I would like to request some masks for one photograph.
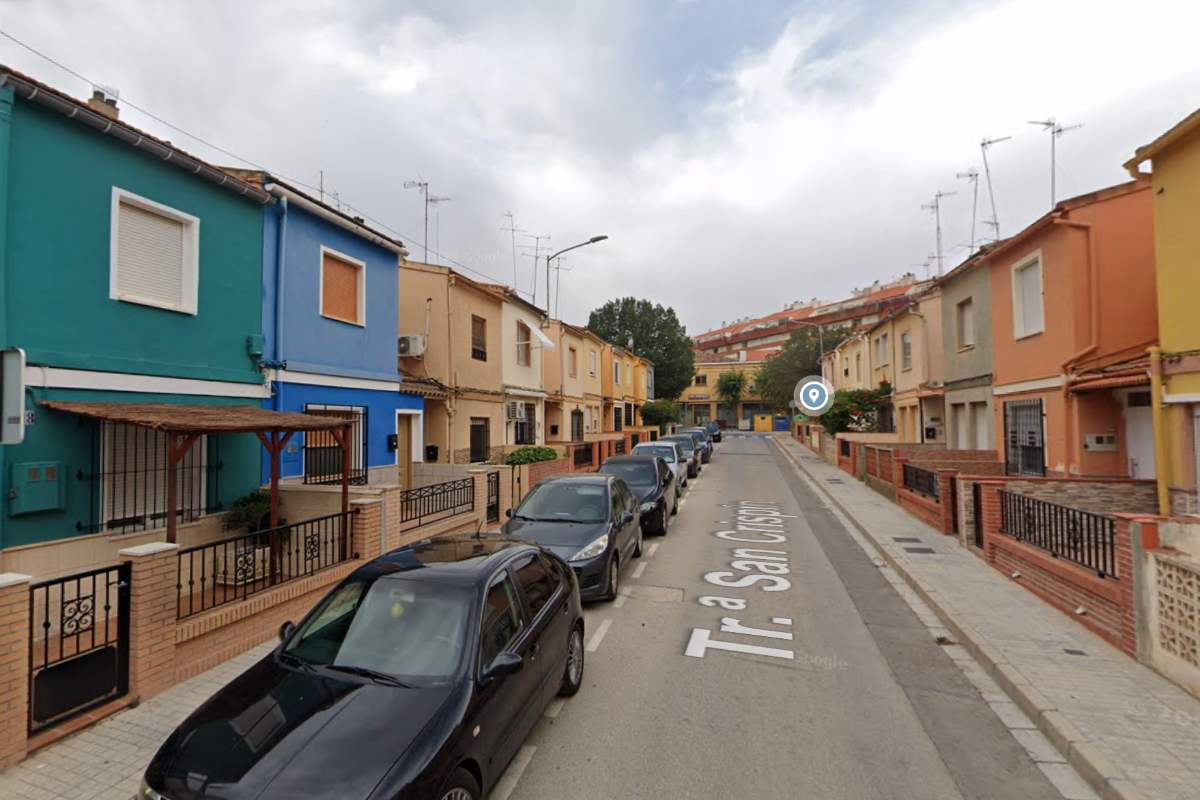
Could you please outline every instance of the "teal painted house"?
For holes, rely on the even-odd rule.
[[[46,409],[44,400],[261,406],[270,393],[262,374],[263,206],[271,201],[268,193],[120,121],[115,106],[99,98],[82,102],[0,66],[0,345],[26,350],[27,426],[24,443],[0,448],[3,512],[0,516],[0,569],[42,574],[107,561],[106,548],[166,525],[165,436],[155,431]],[[176,478],[183,522],[202,527],[205,516],[260,485],[261,448],[253,435],[201,436],[182,460]],[[71,550],[47,551],[45,543],[72,544]]]

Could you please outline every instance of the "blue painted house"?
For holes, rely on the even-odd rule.
[[[260,172],[230,170],[269,193],[275,202],[264,208],[262,323],[272,395],[263,404],[272,409],[344,417],[354,421],[351,482],[408,480],[413,460],[421,460],[423,398],[402,392],[397,350],[399,261],[407,252],[401,243],[272,175]],[[282,456],[281,476],[315,484],[340,482],[341,451],[328,433],[311,433],[294,437]]]
[[[24,441],[0,449],[0,569],[46,576],[107,562],[140,534],[155,540],[166,519],[165,435],[152,429],[48,407],[43,402],[163,403],[195,406],[260,405],[270,394],[261,371],[264,207],[271,208],[272,195],[121,121],[115,103],[98,94],[86,103],[0,65],[0,346],[26,350],[27,424]],[[181,517],[193,528],[260,484],[261,447],[251,434],[200,436],[187,449],[175,475]]]

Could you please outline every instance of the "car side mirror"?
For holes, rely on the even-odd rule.
[[[668,474],[663,476],[662,481],[662,486],[669,486],[672,476],[672,475]]]
[[[621,525],[624,526],[630,524],[633,520],[634,515],[632,511],[627,510],[622,513],[621,518]]]
[[[524,659],[518,654],[506,651],[499,654],[485,667],[480,676],[481,682],[486,683],[499,678],[519,672],[524,667]]]
[[[281,642],[287,641],[296,630],[295,624],[290,620],[282,623],[279,629],[279,638]]]
[[[511,518],[512,518],[513,514],[513,509],[511,508],[507,508],[505,514],[506,512],[506,517]]]

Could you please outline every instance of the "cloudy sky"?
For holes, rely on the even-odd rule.
[[[1009,235],[1049,208],[1049,138],[1026,121],[1050,117],[1084,126],[1059,139],[1059,198],[1124,180],[1121,164],[1134,150],[1200,105],[1200,60],[1194,52],[1200,5],[1190,0],[1070,0],[787,2],[768,0],[676,0],[333,2],[35,2],[0,0],[0,28],[95,82],[117,87],[123,99],[249,162],[310,185],[319,183],[358,212],[391,228],[422,256],[422,201],[404,182],[421,177],[450,202],[439,205],[429,245],[473,276],[514,283],[514,255],[505,214],[558,249],[600,233],[612,238],[564,258],[560,316],[579,323],[604,300],[629,294],[674,306],[692,333],[803,298],[836,299],[854,288],[921,268],[934,248],[933,217],[920,207],[938,190],[959,192],[943,199],[946,268],[964,257],[971,227],[972,188],[955,173],[979,166],[980,139],[1012,135],[990,152],[1001,233]],[[87,96],[89,84],[0,37],[0,60],[78,96]],[[126,106],[122,117],[221,165],[233,159]],[[532,239],[517,236],[515,279],[520,289],[532,289]],[[981,181],[979,218],[989,210]]]

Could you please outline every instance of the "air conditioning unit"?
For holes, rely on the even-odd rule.
[[[526,421],[526,407],[523,402],[515,400],[511,400],[506,403],[506,419],[512,421]]]
[[[419,357],[424,354],[426,347],[425,337],[422,335],[407,335],[398,337],[398,354],[402,357]]]

